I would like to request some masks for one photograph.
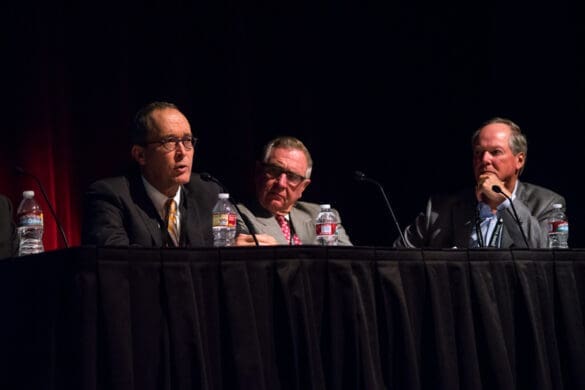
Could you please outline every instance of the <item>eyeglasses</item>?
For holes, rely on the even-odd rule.
[[[180,142],[186,150],[191,150],[195,145],[198,139],[192,136],[189,136],[181,138],[173,137],[169,137],[163,138],[157,141],[149,142],[145,144],[160,144],[165,150],[170,152],[176,150]]]
[[[284,169],[276,165],[266,163],[262,163],[263,168],[265,173],[272,179],[276,179],[280,178],[282,174],[286,174],[287,182],[292,185],[295,186],[307,179],[306,177]]]

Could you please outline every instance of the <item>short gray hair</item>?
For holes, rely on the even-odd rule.
[[[526,161],[527,151],[527,141],[526,137],[522,132],[519,126],[511,120],[506,118],[499,117],[495,117],[483,123],[474,133],[472,137],[472,148],[476,145],[479,135],[482,129],[490,124],[499,123],[507,125],[511,131],[511,135],[509,141],[509,146],[513,154],[516,155],[519,153],[523,153]],[[525,164],[522,168],[519,173],[523,171]]]
[[[303,152],[306,158],[307,162],[307,169],[305,173],[305,178],[310,178],[312,172],[313,162],[310,153],[304,144],[298,139],[294,137],[290,136],[280,136],[270,141],[264,146],[262,156],[262,162],[267,164],[273,149],[277,148],[292,149],[299,150]]]

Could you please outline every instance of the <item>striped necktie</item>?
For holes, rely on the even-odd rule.
[[[167,244],[170,246],[179,247],[179,241],[177,221],[177,207],[176,203],[174,199],[171,198],[166,201],[167,221],[167,229],[170,240]]]

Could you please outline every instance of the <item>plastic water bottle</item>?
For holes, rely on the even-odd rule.
[[[547,248],[568,248],[569,223],[566,214],[564,213],[562,204],[553,204],[553,213],[548,221],[548,237]]]
[[[17,210],[17,232],[19,240],[19,246],[18,255],[20,256],[44,252],[44,248],[42,240],[44,230],[43,213],[39,205],[34,197],[35,193],[29,190],[23,192],[23,198]]]
[[[219,193],[217,202],[214,207],[212,212],[213,218],[212,224],[214,244],[215,247],[235,246],[235,242],[237,217],[235,206],[230,202],[228,193]]]
[[[338,221],[335,214],[331,209],[331,206],[328,204],[324,204],[320,205],[321,209],[316,219],[316,240],[318,245],[333,246],[338,244],[338,236],[337,227]]]

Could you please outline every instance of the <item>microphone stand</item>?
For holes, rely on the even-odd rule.
[[[365,174],[359,171],[355,171],[355,178],[360,181],[364,181],[369,182],[377,186],[382,194],[385,201],[387,207],[390,212],[393,221],[399,233],[401,239],[405,246],[407,245],[404,235],[401,229],[397,219],[392,208],[388,198],[382,186],[379,182],[365,176]]]
[[[494,185],[493,184],[492,189],[495,193],[502,194],[509,202],[511,206],[515,220],[518,226],[525,244],[527,249],[531,248],[530,247],[526,236],[521,223],[517,214],[515,207],[511,198],[503,192],[503,191],[498,185]]]
[[[65,248],[69,248],[69,244],[66,236],[62,226],[50,201],[44,189],[44,187],[36,175],[33,174],[26,171],[22,168],[17,166],[15,169],[17,173],[23,175],[31,177],[35,180],[41,192],[44,199],[47,204],[52,215],[55,221],[65,246]]]
[[[234,207],[242,219],[249,232],[252,236],[256,246],[260,246],[256,236],[255,230],[249,222],[246,217],[241,211],[237,205],[237,201],[234,197],[230,195],[232,199],[232,203]],[[217,184],[221,188],[223,192],[229,192],[225,186],[217,179],[206,172],[202,172],[200,175],[201,179],[205,181],[211,181]]]

